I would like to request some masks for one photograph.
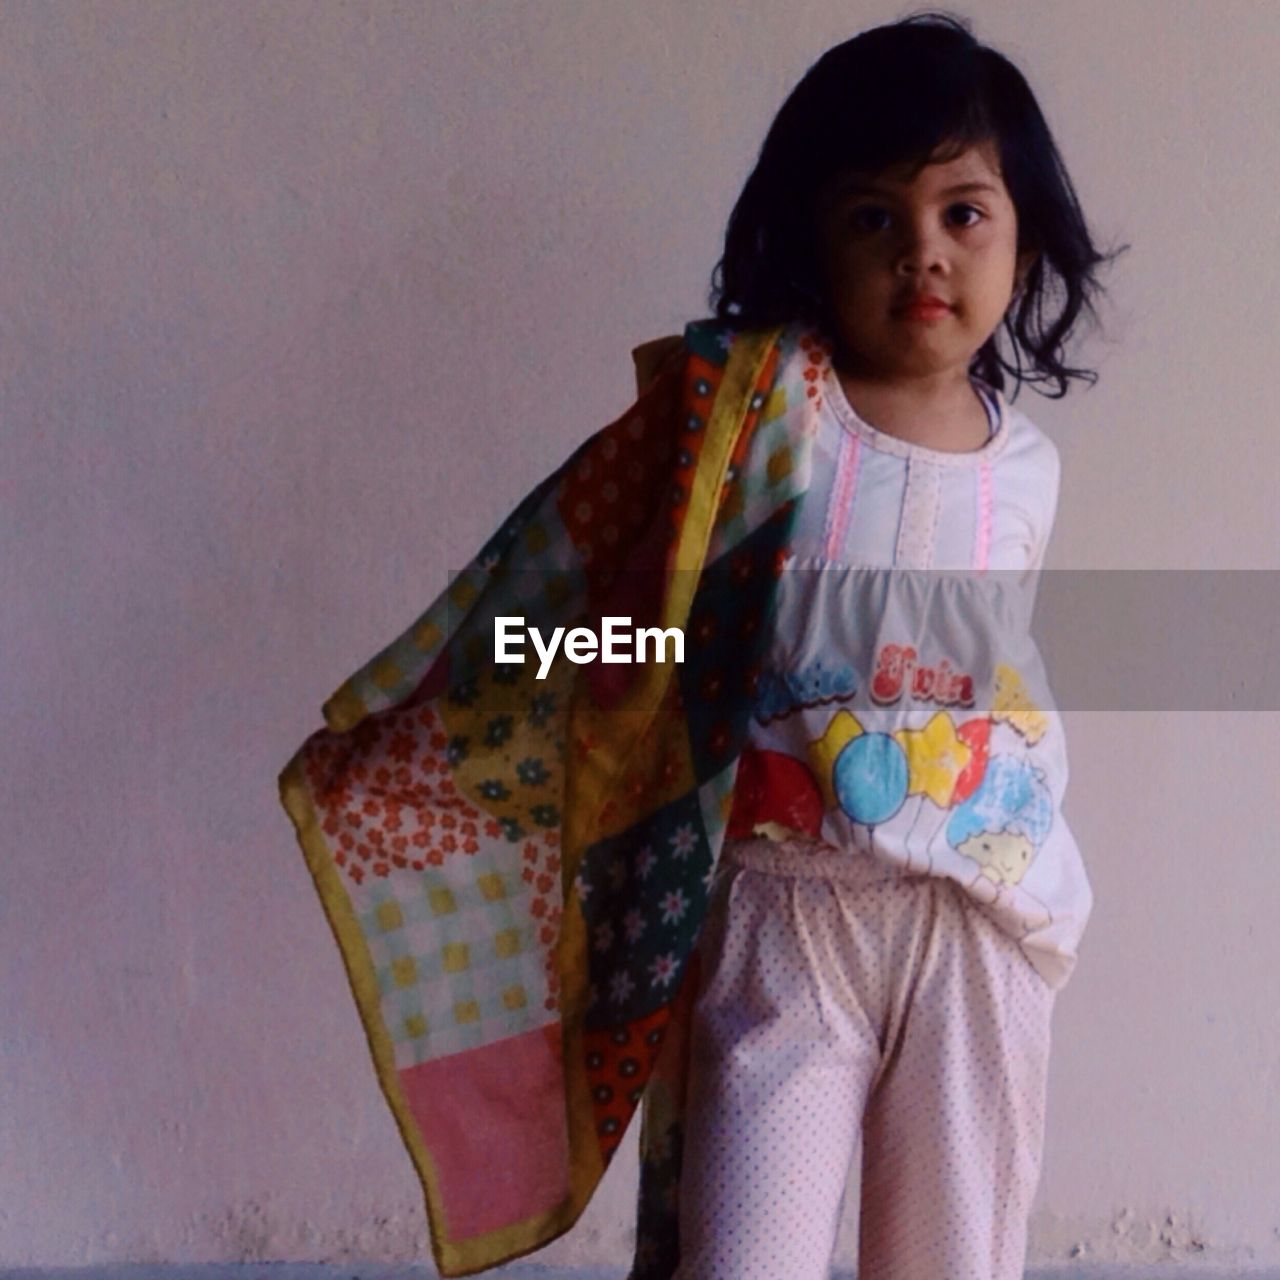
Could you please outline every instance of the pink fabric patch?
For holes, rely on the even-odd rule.
[[[569,1164],[560,1024],[556,1023],[485,1046],[418,1065],[399,1073],[408,1104],[435,1165],[445,1221],[452,1239],[467,1239],[550,1210],[563,1200],[569,1191]]]

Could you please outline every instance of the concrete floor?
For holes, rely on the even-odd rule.
[[[91,1266],[82,1268],[0,1268],[0,1280],[435,1280],[435,1269],[426,1265],[277,1263],[247,1263],[243,1264],[176,1264]],[[1029,1271],[1025,1280],[1238,1280],[1280,1280],[1280,1271],[1211,1270],[1176,1264],[1162,1264],[1135,1268],[1070,1266]],[[625,1270],[613,1268],[564,1270],[529,1264],[518,1264],[480,1274],[493,1280],[625,1280]],[[851,1272],[837,1272],[831,1280],[855,1280]]]

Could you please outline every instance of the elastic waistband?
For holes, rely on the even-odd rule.
[[[869,884],[891,880],[920,878],[922,873],[912,872],[902,865],[863,851],[846,849],[820,842],[802,839],[780,840],[757,836],[748,838],[725,838],[721,855],[720,864],[783,875],[801,875],[836,880],[842,883]]]

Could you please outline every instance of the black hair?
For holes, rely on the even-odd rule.
[[[778,111],[728,222],[724,252],[714,271],[709,301],[718,319],[742,328],[765,327],[802,320],[830,328],[831,313],[819,280],[813,221],[816,197],[831,177],[848,169],[870,174],[904,163],[914,177],[930,160],[948,161],[970,146],[994,141],[1018,221],[1018,249],[1039,252],[999,327],[973,357],[969,372],[1004,390],[1004,369],[1015,377],[1014,398],[1021,383],[1056,382],[1053,400],[1067,394],[1069,377],[1096,383],[1097,373],[1065,365],[1062,353],[1083,308],[1098,323],[1092,296],[1102,292],[1096,270],[1131,246],[1105,254],[1096,249],[1058,149],[1026,79],[1006,57],[977,41],[964,20],[933,10],[865,31],[827,51],[807,72]],[[1009,333],[1015,364],[1006,363],[997,345],[1002,329]],[[1026,352],[1033,372],[1023,372],[1019,351]]]

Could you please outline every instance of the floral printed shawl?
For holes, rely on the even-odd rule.
[[[584,1210],[642,1098],[640,1200],[633,1280],[671,1276],[678,1261],[677,1213],[689,1010],[697,990],[698,938],[727,822],[750,706],[768,638],[782,552],[805,479],[805,456],[778,378],[780,330],[750,331],[698,320],[680,338],[638,349],[635,359],[666,356],[649,390],[532,491],[442,595],[403,634],[343,683],[323,706],[324,721],[281,771],[279,789],[343,958],[381,1085],[424,1189],[433,1255],[444,1277],[480,1272],[542,1247],[571,1228]],[[685,631],[685,660],[579,664],[558,656],[543,680],[527,640],[524,664],[496,661],[493,632],[495,616],[519,617],[546,636],[557,626],[599,628],[605,615]]]

